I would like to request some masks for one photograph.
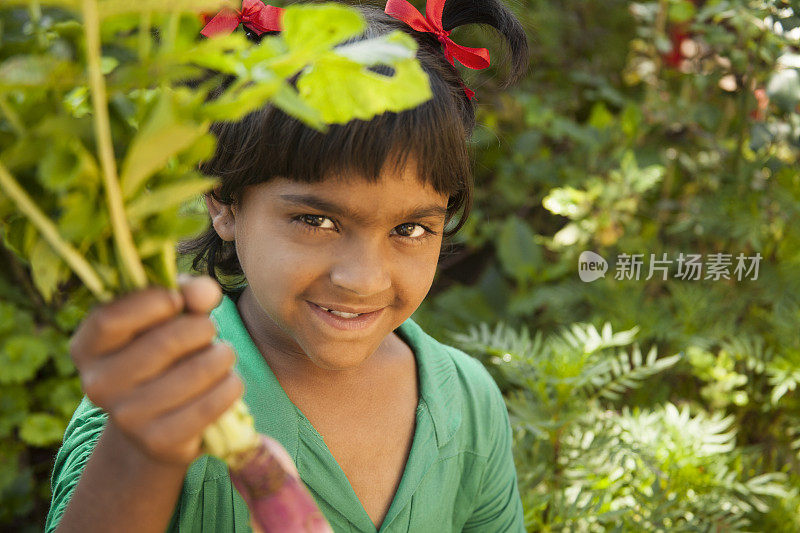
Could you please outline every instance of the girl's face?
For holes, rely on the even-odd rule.
[[[374,184],[358,178],[343,176],[312,185],[280,178],[250,187],[243,193],[241,203],[231,208],[210,198],[208,204],[215,229],[222,239],[235,241],[237,254],[253,297],[241,298],[243,302],[255,302],[241,312],[257,324],[256,341],[291,357],[302,366],[310,361],[319,369],[342,370],[357,367],[375,353],[390,334],[416,310],[431,287],[439,255],[448,197],[419,182],[410,164],[403,170],[384,171],[379,182]],[[338,317],[321,308],[361,314],[357,318]]]

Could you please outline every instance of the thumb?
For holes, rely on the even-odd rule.
[[[220,303],[222,296],[222,292],[218,283],[208,276],[192,276],[188,274],[180,274],[178,277],[178,284],[186,304],[186,309],[190,312],[207,314],[216,307]]]

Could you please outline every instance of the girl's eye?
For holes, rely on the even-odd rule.
[[[400,229],[400,236],[416,240],[421,239],[433,233],[423,226],[419,224],[411,223],[405,223],[396,227],[395,230]]]
[[[305,214],[305,215],[298,216],[296,220],[301,220],[308,229],[335,229],[335,226],[331,220],[327,217],[321,215],[317,215]],[[325,221],[328,221],[329,225],[328,226],[324,226]]]

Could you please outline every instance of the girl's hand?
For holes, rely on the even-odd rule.
[[[92,310],[71,339],[70,354],[79,371],[83,390],[91,401],[109,414],[109,424],[113,424],[141,451],[156,461],[187,465],[199,456],[203,431],[236,401],[243,393],[243,384],[233,370],[236,356],[229,344],[211,343],[217,332],[208,314],[218,303],[221,297],[220,287],[211,278],[186,276],[179,279],[180,293],[162,288],[148,288],[125,296]]]

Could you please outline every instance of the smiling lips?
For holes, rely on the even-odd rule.
[[[354,330],[363,329],[373,324],[382,313],[384,308],[380,308],[375,310],[360,310],[343,306],[324,306],[310,302],[307,302],[316,316],[320,317],[325,323],[337,329],[344,330]]]
[[[379,309],[373,309],[369,310],[363,309],[358,309],[346,306],[334,305],[329,305],[313,304],[328,312],[346,318],[354,318],[363,314],[368,314],[374,312],[381,310]]]
[[[363,313],[349,313],[341,311],[333,310],[322,306],[318,306],[320,307],[326,311],[338,316],[345,318],[354,318],[361,315]]]

